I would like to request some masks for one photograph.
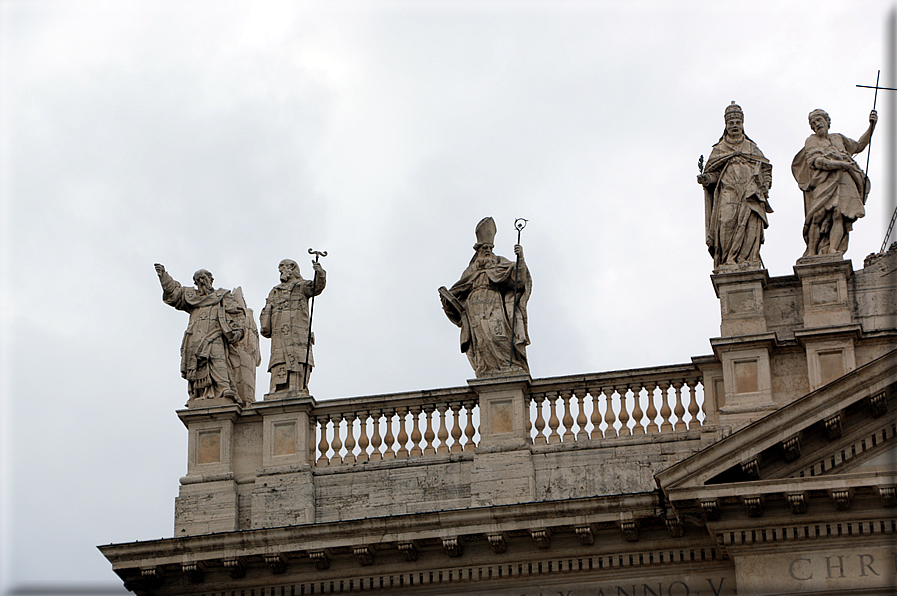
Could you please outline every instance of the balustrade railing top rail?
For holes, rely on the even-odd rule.
[[[534,379],[531,384],[531,393],[536,393],[548,389],[559,390],[583,387],[598,389],[602,387],[613,387],[641,383],[671,381],[675,379],[683,380],[693,380],[702,378],[702,372],[692,363],[605,372],[600,372]]]

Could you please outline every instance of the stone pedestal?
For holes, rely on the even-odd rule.
[[[775,410],[779,406],[773,401],[770,355],[776,344],[776,338],[774,332],[736,339],[716,338],[710,340],[715,354],[722,364],[724,404],[719,407],[719,424],[723,427],[738,428]]]
[[[769,281],[767,269],[749,271],[712,274],[711,279],[717,296],[720,300],[721,322],[721,338],[710,339],[715,354],[722,365],[722,382],[712,389],[712,394],[722,393],[723,399],[719,406],[719,424],[724,427],[737,428],[776,409],[772,394],[770,354],[776,343],[775,333],[768,332],[766,315],[764,309],[764,292]]]
[[[806,348],[809,386],[811,391],[823,386],[856,368],[854,348],[856,339],[861,335],[861,327],[855,322],[852,314],[853,306],[848,292],[850,279],[853,274],[851,261],[833,257],[813,257],[799,260],[793,268],[801,283],[804,307],[803,316],[804,329],[795,331],[795,337]]]
[[[263,528],[315,522],[315,491],[311,465],[311,453],[313,437],[309,415],[314,406],[314,400],[300,392],[289,391],[265,395],[264,402],[255,404],[253,410],[262,417],[262,467],[256,472],[257,476],[251,497],[251,528]]]
[[[720,300],[721,318],[721,337],[751,336],[766,333],[767,329],[764,307],[764,290],[769,280],[767,269],[750,271],[712,274],[711,279],[717,296]]]
[[[202,408],[195,407],[178,411],[178,415],[188,429],[188,473],[181,481],[181,486],[175,504],[175,536],[203,534],[213,532],[233,531],[237,529],[237,490],[234,474],[233,444],[234,440],[234,424],[243,409],[237,404]]]
[[[471,471],[471,504],[475,507],[529,502],[535,499],[535,475],[527,428],[529,415],[528,388],[531,378],[527,375],[473,380],[468,383],[479,394],[480,422],[480,440]]]
[[[850,260],[835,259],[831,257],[802,258],[794,267],[794,272],[801,281],[804,308],[803,315],[805,329],[850,325],[852,321],[848,292],[848,282],[853,273]]]

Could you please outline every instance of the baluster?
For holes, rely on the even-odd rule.
[[[646,385],[648,400],[648,411],[647,409],[648,424],[646,428],[647,433],[659,433],[659,428],[656,422],[657,411],[655,403],[655,391],[657,384],[649,381]]]
[[[560,425],[560,421],[557,415],[557,402],[561,399],[561,395],[559,394],[552,400],[549,396],[550,416],[548,423],[550,431],[548,438],[548,444],[557,443],[561,441],[561,437],[557,431],[557,430]]]
[[[436,408],[440,425],[437,436],[440,442],[436,452],[443,455],[449,453],[449,449],[447,443],[449,435],[447,428],[447,417],[446,413],[448,409],[446,404],[439,404]]]
[[[685,383],[681,381],[676,381],[673,385],[673,387],[676,391],[676,403],[673,407],[673,412],[676,416],[676,425],[672,428],[676,431],[685,430],[689,427],[685,424],[685,420],[681,419],[685,416],[685,408],[682,404],[682,387]],[[688,386],[686,384],[686,391],[688,390]]]
[[[396,454],[398,458],[403,458],[408,457],[409,453],[407,446],[408,436],[406,428],[406,420],[409,412],[408,408],[398,408],[397,412],[399,419],[399,427],[398,440],[399,448]]]
[[[574,439],[577,441],[588,439],[589,435],[586,429],[587,422],[587,418],[585,414],[585,401],[586,391],[583,389],[579,389],[574,392],[577,399],[577,414],[576,423],[579,428]]]
[[[371,440],[372,449],[369,458],[372,461],[377,461],[382,460],[382,454],[379,449],[383,442],[380,434],[380,421],[382,416],[382,412],[375,412],[371,414],[372,426],[372,430],[373,434]]]
[[[619,432],[619,436],[629,436],[631,433],[628,423],[630,419],[627,402],[627,398],[628,386],[621,386],[615,388],[620,398],[620,411],[619,418],[621,425]]]
[[[605,432],[605,437],[617,437],[617,432],[615,425],[616,418],[612,401],[614,391],[612,387],[606,387],[601,390],[606,397],[606,409],[604,418],[607,425]]]
[[[637,383],[637,384],[631,387],[634,401],[633,416],[634,424],[632,428],[632,435],[645,434],[644,426],[642,424],[644,413],[641,406],[641,385]]]
[[[466,426],[465,430],[466,442],[464,446],[464,452],[471,452],[475,449],[474,438],[476,431],[473,422],[473,410],[475,406],[475,402],[468,402],[464,404],[466,415]]]
[[[688,412],[690,416],[690,420],[688,424],[688,429],[695,429],[700,428],[701,423],[698,417],[700,412],[700,408],[697,401],[696,388],[698,384],[698,380],[689,380],[687,384],[690,399],[688,407]]]
[[[355,414],[351,412],[345,415],[347,423],[347,432],[345,444],[346,450],[346,454],[343,459],[343,463],[348,464],[356,463],[355,449],[356,445],[355,430],[355,422],[356,418]]]
[[[426,442],[426,445],[423,451],[423,455],[435,455],[435,449],[433,445],[435,437],[435,434],[432,427],[432,414],[435,408],[432,406],[424,406],[424,410],[427,422],[427,426],[424,434],[424,438]]]
[[[333,455],[330,460],[330,465],[338,465],[343,462],[341,453],[342,447],[342,443],[340,435],[341,428],[340,427],[342,420],[342,416],[338,414],[333,418],[333,438],[331,446],[333,450]]]
[[[544,394],[535,394],[533,400],[536,406],[536,419],[534,425],[536,430],[536,434],[533,440],[534,444],[538,445],[547,443],[547,439],[543,433],[546,423],[544,419],[542,409],[546,395]]]
[[[358,441],[359,451],[356,461],[361,462],[369,461],[368,446],[369,448],[370,442],[367,433],[367,423],[369,416],[369,412],[365,411],[360,413],[359,422],[360,420],[360,432]]]
[[[412,444],[412,448],[410,454],[413,457],[422,455],[422,450],[420,445],[422,437],[419,427],[419,417],[422,410],[418,407],[412,407],[411,409],[413,422],[411,438]]]
[[[661,390],[661,399],[662,397],[660,416],[661,414],[661,419],[660,432],[670,432],[673,428],[670,419],[672,413],[669,404],[668,397],[668,390],[671,385],[667,382],[660,382],[659,386]]]
[[[328,447],[329,445],[326,437],[327,435],[327,425],[329,421],[329,417],[319,417],[321,438],[318,444],[318,448],[320,452],[320,456],[315,464],[321,466],[329,464],[329,460],[327,456]]]
[[[586,390],[589,395],[591,395],[592,405],[592,410],[590,418],[592,425],[592,430],[589,436],[592,439],[602,438],[603,436],[600,426],[602,418],[599,408],[599,403],[600,389],[597,395],[592,388],[587,388]]]
[[[565,390],[560,393],[560,399],[562,402],[564,409],[563,424],[565,431],[562,438],[563,442],[571,442],[575,440],[575,435],[572,428],[574,423],[574,421],[571,410],[572,410],[572,390]]]
[[[460,441],[462,436],[462,432],[460,420],[460,413],[462,404],[459,402],[450,407],[452,412],[453,425],[451,432],[451,436],[453,441],[450,449],[451,453],[460,453],[464,450]]]
[[[310,416],[308,420],[309,425],[308,428],[307,439],[305,447],[306,451],[308,454],[308,461],[313,462],[313,465],[317,465],[317,430],[318,424],[316,416]]]
[[[384,441],[385,447],[383,454],[383,459],[391,459],[395,458],[395,449],[394,445],[395,441],[395,437],[393,429],[393,420],[395,416],[395,410],[385,410],[384,415],[386,422],[386,433]]]
[[[534,403],[532,394],[525,394],[524,399],[526,414],[526,423],[525,427],[526,437],[528,437],[531,444],[533,443],[533,419],[532,421]]]

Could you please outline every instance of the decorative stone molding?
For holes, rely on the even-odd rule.
[[[200,583],[204,581],[204,575],[203,570],[199,563],[186,563],[182,564],[182,570],[187,576],[189,583],[194,584]]]
[[[460,537],[455,537],[451,538],[443,538],[443,548],[449,557],[459,557],[463,555],[464,545],[464,540]]]
[[[416,546],[413,542],[406,542],[404,543],[399,543],[398,548],[403,557],[406,562],[410,562],[417,561],[418,557],[418,550]]]
[[[532,530],[531,535],[536,544],[537,548],[542,549],[546,549],[550,548],[550,539],[551,533],[549,529],[539,529],[537,530]]]
[[[792,513],[795,514],[801,514],[807,512],[807,500],[804,493],[787,494],[787,500]]]
[[[682,537],[684,534],[684,527],[680,518],[676,517],[672,517],[670,518],[666,518],[665,522],[669,533],[671,537],[678,538]]]
[[[245,577],[246,571],[245,567],[240,559],[226,559],[222,562],[229,575],[233,579],[240,579]]]
[[[320,570],[325,570],[329,569],[330,565],[330,559],[326,551],[322,550],[318,550],[316,551],[310,551],[309,555],[312,560],[314,564],[315,569]]]
[[[759,457],[755,456],[749,460],[741,463],[741,468],[744,473],[752,480],[760,480],[759,461]]]
[[[826,435],[829,440],[834,440],[841,437],[843,435],[842,424],[842,417],[840,412],[824,420]]]
[[[270,554],[264,556],[265,563],[270,567],[272,574],[283,574],[286,570],[286,562],[283,556],[279,554]]]
[[[791,462],[796,461],[800,456],[801,453],[800,436],[796,435],[782,442],[786,461]]]
[[[845,511],[851,509],[851,498],[849,490],[837,490],[831,492],[831,497],[836,507],[840,511]]]
[[[504,535],[501,533],[494,534],[489,534],[487,538],[492,549],[496,554],[500,554],[506,552],[508,545]]]
[[[761,497],[757,496],[743,497],[742,498],[748,516],[752,518],[762,517],[763,513],[763,503]]]
[[[140,571],[141,577],[146,578],[162,578],[163,574],[161,569],[158,567],[153,566],[153,567],[142,568]]]
[[[354,547],[354,553],[359,562],[363,566],[368,566],[373,564],[373,556],[372,549],[368,546]]]
[[[701,501],[701,508],[707,521],[719,521],[721,513],[718,500],[714,499],[712,500]]]
[[[592,545],[594,542],[594,535],[591,526],[581,526],[576,528],[576,533],[579,539],[581,544],[585,546]]]
[[[893,486],[888,487],[879,487],[879,491],[881,502],[883,507],[894,507],[897,503],[897,487]]]
[[[634,521],[622,521],[618,524],[624,535],[626,540],[630,542],[634,542],[638,541],[639,537],[638,524]]]
[[[870,397],[870,401],[872,409],[872,416],[879,417],[885,414],[888,410],[888,405],[885,391],[882,391]]]

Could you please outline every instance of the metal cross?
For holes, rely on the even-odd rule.
[[[855,85],[858,87],[875,89],[875,92],[873,106],[873,112],[876,108],[877,102],[877,94],[879,89],[897,91],[897,89],[884,87],[879,86],[880,74],[880,69],[878,72],[875,86],[859,85]],[[892,216],[889,226],[880,249],[879,254],[883,253],[886,247],[888,239],[895,225],[895,220],[897,220],[897,208],[895,208],[895,212]],[[871,156],[871,138],[870,136],[868,150],[867,154],[866,175],[864,179],[864,197],[865,195],[865,187],[868,173],[870,156]]]

